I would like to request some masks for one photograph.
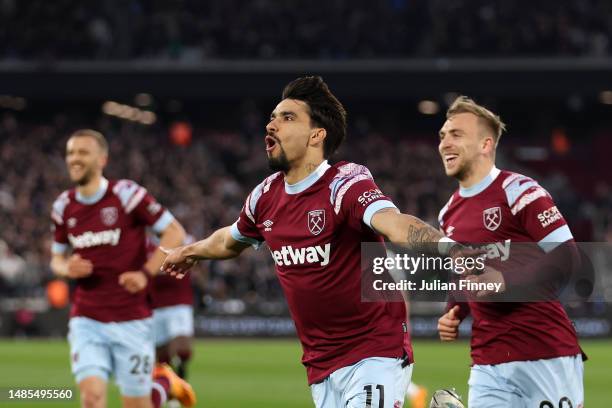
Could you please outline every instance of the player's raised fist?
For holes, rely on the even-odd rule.
[[[130,271],[122,273],[119,277],[119,284],[124,287],[127,291],[131,293],[135,293],[140,291],[146,288],[148,280],[144,272],[140,271]]]
[[[461,322],[458,315],[460,309],[459,305],[456,305],[451,309],[439,319],[438,324],[438,330],[440,337],[441,341],[453,341],[457,339],[458,333],[458,329]]]
[[[91,261],[83,258],[78,254],[74,254],[68,259],[67,266],[67,277],[75,279],[86,277],[92,274],[93,269],[93,265]]]

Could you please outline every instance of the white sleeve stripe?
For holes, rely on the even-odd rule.
[[[143,187],[140,187],[138,191],[134,194],[127,204],[125,208],[126,213],[131,213],[131,212],[142,200],[145,196],[147,192]]]
[[[534,181],[529,181],[519,185],[513,185],[505,190],[506,195],[508,204],[511,208],[515,203],[516,201],[524,192],[533,187],[539,187],[538,183]]]
[[[68,244],[59,243],[54,241],[52,244],[51,251],[54,254],[58,254],[62,255],[62,254],[66,253],[69,247]]]
[[[331,192],[330,197],[330,203],[333,204],[337,197],[338,190],[350,179],[344,178],[340,178],[338,179],[334,179],[330,185]]]
[[[273,174],[264,180],[264,182],[263,193],[264,193],[268,192],[271,186],[273,181],[281,174],[280,170],[279,172]]]
[[[453,199],[453,195],[452,194],[450,198],[448,201],[440,211],[438,217],[438,221],[440,226],[444,225],[443,224],[443,218],[444,216],[451,204]]]
[[[250,214],[254,217],[256,207],[258,202],[261,197],[263,190],[264,183],[260,183],[251,193],[250,195],[249,204]]]
[[[113,191],[119,198],[123,207],[126,207],[130,200],[139,189],[140,187],[138,184],[129,180],[119,180],[113,188]]]
[[[568,226],[564,225],[559,227],[540,240],[538,243],[541,249],[548,253],[557,247],[558,245],[571,239],[573,239],[573,236]]]
[[[511,175],[504,180],[502,184],[502,188],[504,189],[512,183],[521,178],[526,178],[526,177],[520,174],[516,173]]]
[[[363,217],[363,221],[369,228],[373,229],[371,225],[371,220],[375,213],[383,209],[388,208],[397,208],[394,203],[388,200],[378,200],[380,201],[375,201],[368,205],[364,213]]]
[[[63,225],[63,220],[59,214],[54,211],[52,211],[51,216],[54,221],[59,225]]]
[[[54,213],[61,218],[63,216],[65,209],[70,202],[69,195],[68,191],[64,191],[54,202],[52,205],[52,214]]]
[[[255,249],[259,249],[259,248],[262,244],[262,242],[252,238],[247,237],[241,234],[238,228],[237,224],[237,220],[230,228],[230,233],[232,237],[234,240],[252,245]]]
[[[252,216],[250,205],[251,195],[250,193],[246,200],[245,205],[245,213],[250,220],[254,223],[255,223],[255,221],[253,215]]]
[[[161,234],[173,221],[175,219],[173,215],[167,210],[164,211],[164,212],[157,221],[153,224],[152,229],[156,234]]]
[[[549,194],[543,188],[539,187],[531,192],[523,195],[515,204],[511,209],[511,212],[514,216],[524,208],[538,199],[542,197],[545,197]]]
[[[336,214],[339,214],[342,203],[343,198],[346,193],[350,187],[360,181],[364,180],[373,179],[370,175],[362,174],[356,176],[352,178],[343,185],[338,192],[335,201],[335,205],[334,210]]]

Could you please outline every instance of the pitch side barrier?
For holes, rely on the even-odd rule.
[[[474,251],[451,251],[453,255],[441,256],[421,250],[407,249],[407,245],[388,246],[386,251],[379,243],[362,243],[361,253],[362,281],[362,301],[389,301],[444,302],[450,297],[457,301],[486,302],[538,302],[559,300],[565,303],[577,302],[586,303],[593,302],[608,303],[612,301],[612,243],[532,243],[507,241],[469,244]],[[435,248],[434,242],[421,248]]]

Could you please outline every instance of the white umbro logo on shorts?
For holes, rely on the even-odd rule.
[[[268,232],[271,231],[271,226],[273,225],[273,221],[269,220],[266,220],[263,224],[266,228],[263,230]]]

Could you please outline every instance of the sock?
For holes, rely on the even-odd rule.
[[[169,381],[165,378],[162,377],[154,379],[152,386],[151,398],[154,408],[160,408],[164,404],[165,404],[168,398],[168,393],[170,385]]]
[[[187,371],[187,364],[191,357],[191,350],[182,350],[177,353],[178,359],[178,364],[176,364],[176,371],[178,376],[184,379],[186,379]]]

